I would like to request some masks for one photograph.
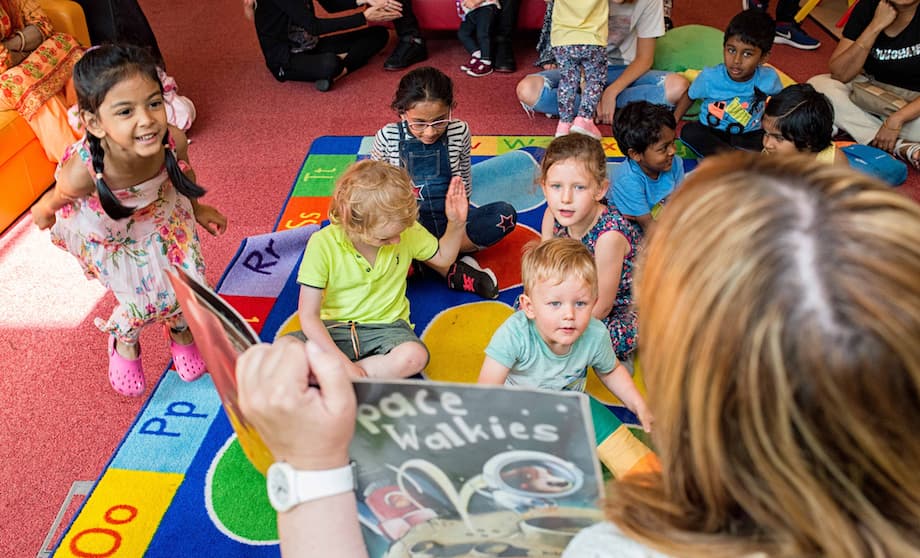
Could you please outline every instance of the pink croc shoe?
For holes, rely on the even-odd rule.
[[[189,382],[196,380],[206,372],[206,365],[194,341],[187,345],[178,344],[169,336],[169,346],[173,359],[173,364],[175,369],[182,380]]]
[[[145,390],[145,379],[141,358],[129,359],[116,352],[116,337],[110,334],[108,342],[109,362],[109,380],[112,387],[116,392],[124,396],[135,397],[141,396]]]

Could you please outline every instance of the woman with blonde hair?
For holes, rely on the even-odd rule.
[[[611,485],[606,506],[609,520],[578,533],[564,553],[564,558],[646,557],[831,556],[918,556],[920,546],[920,354],[920,206],[864,175],[842,167],[814,165],[809,157],[768,158],[745,152],[708,158],[678,190],[650,236],[637,282],[641,354],[655,426],[653,435],[662,467],[659,473],[628,477]],[[286,342],[273,346],[259,346],[244,354],[237,367],[241,406],[277,458],[301,469],[317,471],[345,466],[355,415],[354,393],[332,357],[313,346]],[[346,489],[341,494],[303,503],[278,515],[279,531],[284,556],[363,557],[354,493]],[[310,373],[314,374],[321,391],[305,387]]]
[[[663,467],[660,475],[612,484],[607,505],[609,523],[584,531],[564,556],[603,556],[580,551],[622,537],[673,556],[897,556],[920,555],[920,439],[915,431],[920,423],[920,206],[866,176],[793,157],[783,161],[741,153],[708,161],[686,181],[651,235],[637,290],[642,365],[648,382],[649,404],[656,417],[655,445]]]

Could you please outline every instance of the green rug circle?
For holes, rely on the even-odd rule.
[[[210,507],[216,519],[230,534],[253,544],[271,544],[278,541],[276,515],[268,500],[265,485],[265,477],[254,468],[244,454],[237,438],[234,434],[231,440],[215,458],[209,480]]]

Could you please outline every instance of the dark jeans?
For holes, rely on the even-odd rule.
[[[492,38],[497,9],[495,5],[487,5],[467,13],[464,20],[460,24],[458,32],[459,39],[466,50],[471,54],[477,51],[481,52],[481,59],[492,61]]]
[[[350,72],[363,66],[386,46],[389,36],[387,29],[379,26],[372,26],[366,28],[321,38],[313,50],[297,54],[291,54],[287,63],[279,67],[269,67],[278,81],[303,81],[312,82],[323,79],[333,79],[341,73],[344,67]],[[343,58],[339,57],[340,52],[347,55]]]
[[[733,134],[712,128],[699,122],[687,122],[680,131],[680,140],[703,158],[723,151],[738,149],[760,152],[763,148],[763,131],[759,130],[738,134]]]
[[[421,38],[421,33],[418,21],[414,13],[412,5],[413,0],[401,0],[402,8],[402,14],[400,18],[393,20],[393,24],[396,35],[400,38]]]

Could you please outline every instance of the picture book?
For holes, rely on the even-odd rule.
[[[356,465],[356,494],[363,533],[371,558],[416,558],[463,556],[558,557],[575,533],[603,518],[597,508],[602,485],[588,400],[584,394],[428,381],[355,379],[354,383],[358,404],[355,433],[349,452]],[[238,406],[234,368],[237,355],[260,340],[243,318],[214,292],[178,271],[172,278],[177,295],[244,452],[256,468],[263,473],[274,460],[256,432],[248,424]]]

